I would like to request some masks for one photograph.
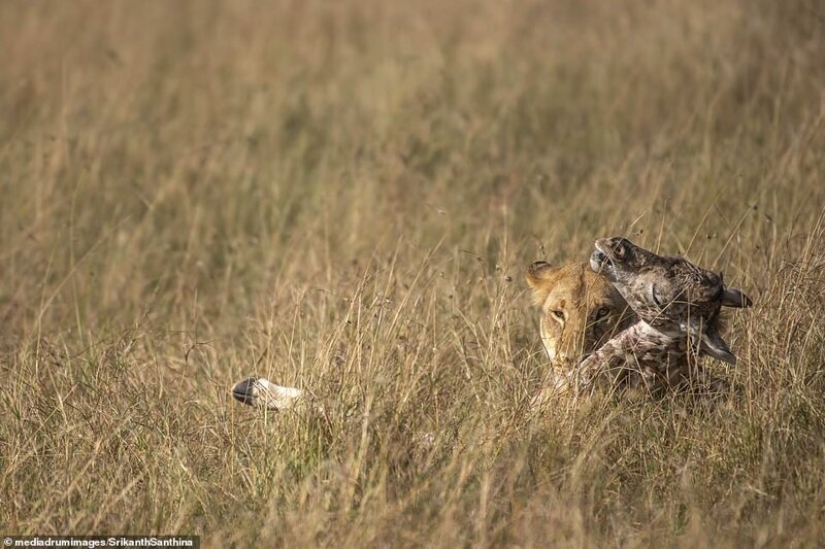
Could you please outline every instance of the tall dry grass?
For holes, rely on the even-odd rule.
[[[207,546],[396,546],[813,545],[825,536],[825,327],[825,251],[825,11],[816,0],[585,1],[256,1],[34,2],[7,0],[0,7],[0,531],[8,533],[199,533]],[[729,339],[740,365],[726,372],[742,393],[721,410],[687,413],[671,401],[562,403],[538,416],[526,410],[546,365],[522,280],[525,265],[538,258],[558,263],[585,259],[596,237],[616,234],[719,270],[756,300],[754,309],[734,315]],[[308,389],[332,406],[327,416],[264,415],[230,401],[230,384],[251,372]]]

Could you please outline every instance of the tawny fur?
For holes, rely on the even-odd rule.
[[[537,261],[530,265],[525,279],[532,290],[533,303],[540,308],[540,336],[550,361],[544,382],[545,386],[533,400],[533,405],[540,404],[569,389],[569,381],[575,376],[582,358],[589,355],[623,330],[634,324],[638,320],[621,295],[606,278],[593,272],[587,263],[578,263],[555,267],[543,261]]]

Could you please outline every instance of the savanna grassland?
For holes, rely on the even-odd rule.
[[[817,0],[651,0],[261,1],[2,1],[0,5],[0,532],[23,534],[200,534],[206,547],[258,546],[811,546],[825,538],[825,11]],[[710,364],[740,389],[725,406],[712,410],[688,408],[672,400],[561,402],[537,414],[527,404],[540,387],[546,363],[523,277],[527,265],[538,258],[559,264],[588,258],[595,237],[616,235],[719,271],[754,299],[754,308],[732,314],[727,338],[739,360],[737,367]],[[266,414],[232,401],[229,388],[252,373],[308,390],[328,404],[328,414]]]

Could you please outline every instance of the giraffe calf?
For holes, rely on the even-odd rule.
[[[735,365],[736,359],[721,334],[721,307],[743,308],[751,306],[752,302],[741,290],[726,287],[722,276],[694,265],[683,258],[663,257],[637,246],[622,237],[597,239],[590,261],[591,268],[605,276],[615,287],[638,316],[639,321],[610,340],[599,349],[581,362],[574,383],[578,393],[589,393],[598,387],[611,389],[642,388],[653,394],[684,390],[719,391],[726,389],[727,384],[706,374],[697,360],[701,354]]]

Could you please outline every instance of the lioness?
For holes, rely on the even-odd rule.
[[[637,319],[619,292],[603,277],[593,272],[587,263],[578,263],[554,268],[542,260],[531,264],[525,279],[532,290],[534,303],[541,308],[540,329],[541,338],[550,360],[551,385],[535,399],[534,404],[546,400],[556,390],[564,388],[563,384],[554,385],[577,367],[582,358],[587,356],[600,347],[615,334],[635,323]],[[245,404],[263,409],[282,410],[303,406],[307,400],[304,392],[297,388],[279,386],[263,377],[248,377],[233,386],[233,398]]]
[[[540,336],[551,362],[549,384],[534,400],[535,405],[547,400],[556,392],[562,392],[568,389],[566,380],[578,366],[582,359],[595,351],[615,335],[636,322],[637,318],[620,293],[602,276],[593,272],[588,263],[578,263],[555,267],[543,261],[537,261],[530,265],[525,279],[532,290],[534,304],[541,308],[540,325]]]

